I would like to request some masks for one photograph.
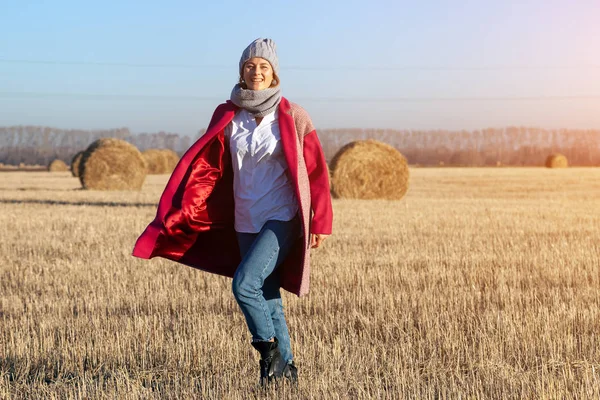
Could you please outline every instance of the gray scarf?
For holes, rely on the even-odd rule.
[[[280,84],[273,88],[269,88],[261,90],[255,90],[243,89],[240,84],[236,84],[232,90],[230,100],[237,106],[245,109],[256,117],[263,117],[274,111],[280,102],[281,100]]]

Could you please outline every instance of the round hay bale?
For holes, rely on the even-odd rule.
[[[162,150],[158,149],[148,149],[142,153],[144,159],[146,163],[146,169],[148,174],[163,174],[167,173],[168,166],[166,157]]]
[[[65,162],[59,159],[54,159],[48,166],[48,171],[51,172],[62,172],[69,171],[69,168]]]
[[[146,176],[146,165],[143,156],[135,146],[123,140],[112,138],[103,138],[95,141],[85,150],[80,161],[79,168],[79,179],[84,189],[107,190],[140,190],[143,184]]]
[[[404,156],[392,146],[375,140],[362,140],[350,143],[341,148],[334,157],[331,163],[331,174],[332,194],[338,198],[369,199],[380,199],[397,200],[402,198],[408,190],[409,174],[408,164]]]
[[[72,176],[77,177],[79,177],[79,165],[81,161],[83,155],[83,151],[79,151],[81,152],[76,153],[72,159],[71,162],[71,170]]]
[[[178,163],[180,159],[176,152],[172,150],[168,149],[163,149],[162,151],[164,156],[166,159],[166,163],[167,167],[165,173],[172,173]]]
[[[566,157],[564,155],[556,153],[557,154],[552,154],[547,157],[546,162],[545,164],[547,168],[567,168],[568,166],[568,161]]]

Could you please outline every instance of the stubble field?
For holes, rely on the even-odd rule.
[[[301,299],[286,293],[284,301],[301,382],[297,389],[286,386],[264,392],[258,389],[258,356],[249,344],[249,333],[231,292],[229,279],[201,272],[163,259],[141,260],[129,256],[136,238],[155,215],[155,207],[167,176],[149,176],[141,192],[88,192],[68,173],[0,173],[0,398],[186,399],[195,398],[225,399],[279,398],[301,399],[432,398],[599,398],[600,390],[600,169],[571,168],[565,170],[494,168],[468,169],[411,169],[411,185],[407,196],[400,202],[334,200],[334,234],[312,254],[311,294]]]

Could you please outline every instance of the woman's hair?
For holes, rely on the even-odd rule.
[[[277,74],[273,71],[273,80],[270,86],[270,88],[272,88],[277,86],[280,84],[280,80]],[[240,75],[239,79],[239,83],[243,89],[247,89],[247,87],[244,81],[242,76]]]

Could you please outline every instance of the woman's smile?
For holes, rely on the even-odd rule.
[[[272,65],[265,59],[258,57],[253,57],[244,63],[243,72],[243,78],[248,89],[253,90],[261,90],[269,88],[274,80]]]

